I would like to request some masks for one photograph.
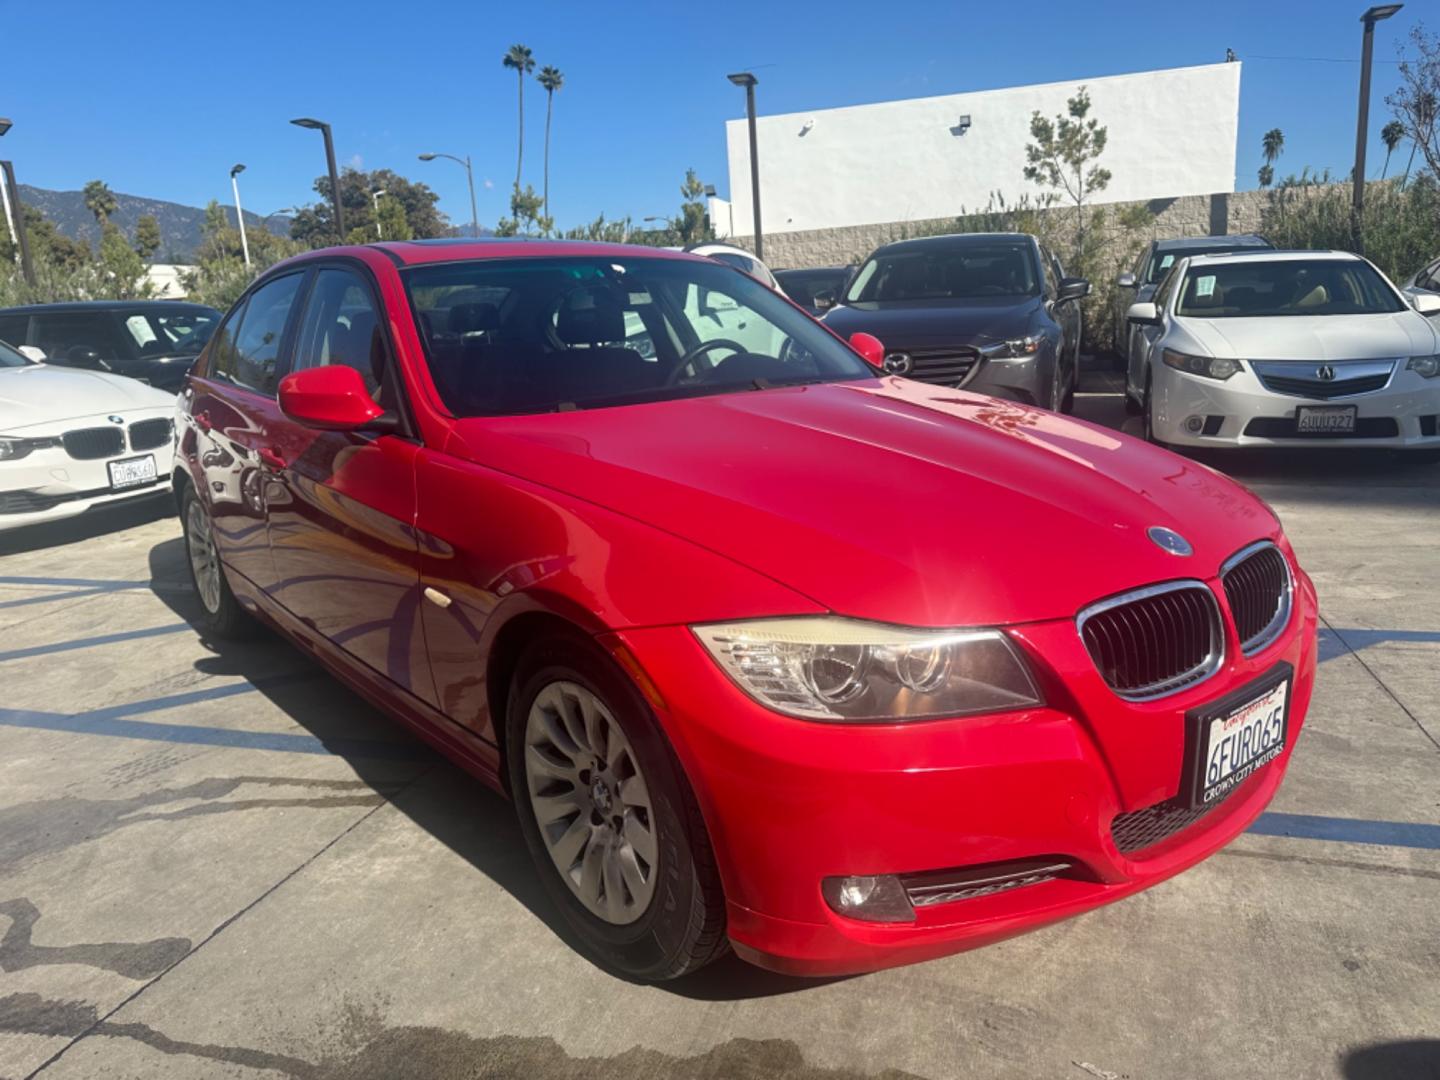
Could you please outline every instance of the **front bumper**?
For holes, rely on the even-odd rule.
[[[1318,445],[1418,449],[1440,447],[1440,379],[1427,379],[1404,369],[1395,372],[1386,388],[1368,393],[1330,399],[1314,399],[1278,394],[1265,388],[1248,367],[1224,382],[1180,372],[1158,363],[1152,373],[1153,426],[1156,438],[1165,443],[1188,446],[1273,447]],[[1341,436],[1299,435],[1293,428],[1299,406],[1329,407],[1356,405],[1357,434]],[[1190,417],[1202,417],[1219,426],[1212,434],[1196,434],[1185,426]]]
[[[614,635],[654,681],[652,700],[701,803],[726,892],[729,936],[742,957],[775,970],[815,975],[855,972],[912,962],[986,944],[1117,900],[1185,869],[1230,841],[1262,811],[1282,779],[1314,687],[1317,611],[1313,588],[1301,573],[1292,623],[1274,643],[1250,659],[1235,649],[1217,675],[1181,693],[1147,704],[1124,703],[1103,684],[1070,620],[1028,625],[1014,632],[1045,686],[1049,707],[998,715],[896,725],[839,726],[786,718],[763,709],[734,687],[685,628],[636,629]],[[1117,850],[1110,829],[1114,817],[1176,797],[1181,785],[1185,713],[1245,685],[1283,661],[1294,666],[1289,740],[1285,752],[1193,825],[1129,857]],[[823,900],[820,881],[829,875],[906,874],[1052,856],[1069,857],[1085,872],[1005,892],[922,907],[913,923],[872,923],[837,915]]]
[[[35,451],[17,460],[0,462],[0,531],[73,517],[97,507],[169,492],[173,467],[173,445],[168,444],[156,449],[127,451],[107,459],[75,460],[58,447]],[[156,480],[146,485],[111,489],[108,462],[155,455]]]

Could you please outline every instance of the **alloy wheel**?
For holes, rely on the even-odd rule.
[[[646,912],[654,893],[658,869],[658,846],[649,790],[632,745],[604,702],[589,690],[573,682],[559,681],[546,684],[533,699],[527,717],[523,753],[529,800],[541,838],[562,879],[590,913],[615,926],[631,924]]]
[[[205,609],[213,615],[219,611],[221,600],[221,571],[209,518],[197,500],[192,499],[188,506],[186,516],[186,537],[190,562],[196,587]]]

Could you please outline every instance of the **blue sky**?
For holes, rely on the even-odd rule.
[[[1287,136],[1280,174],[1308,165],[1347,174],[1353,156],[1362,2],[1267,0],[1129,4],[1059,3],[807,3],[737,0],[724,4],[519,2],[333,3],[72,3],[23,4],[0,0],[5,27],[0,108],[16,125],[0,146],[26,184],[70,190],[97,176],[119,191],[196,205],[229,198],[228,169],[241,161],[244,205],[262,214],[314,198],[309,185],[324,168],[320,136],[287,124],[295,116],[319,116],[333,124],[340,161],[391,169],[430,183],[455,221],[470,217],[463,170],[449,162],[420,163],[415,155],[430,149],[474,157],[482,224],[500,218],[515,168],[516,78],[499,63],[511,42],[529,44],[538,63],[558,65],[567,79],[556,100],[551,159],[551,207],[562,227],[606,216],[672,213],[687,166],[726,193],[723,122],[743,114],[743,94],[723,76],[748,65],[756,71],[762,115],[1220,61],[1232,47],[1244,62],[1237,168],[1239,187],[1254,187],[1261,133],[1277,125]],[[540,188],[545,95],[532,80],[526,90],[526,180]],[[1399,80],[1393,62],[1376,63],[1368,172],[1377,173],[1385,154],[1377,133],[1387,118],[1383,98]],[[1377,30],[1376,59],[1387,62],[1429,4],[1414,0]]]

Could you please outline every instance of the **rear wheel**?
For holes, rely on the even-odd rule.
[[[673,753],[645,701],[627,677],[592,643],[578,635],[555,635],[534,644],[522,658],[510,691],[507,721],[507,765],[512,793],[526,843],[547,891],[586,951],[604,966],[637,980],[660,981],[684,975],[723,955],[729,945],[724,933],[724,898],[702,817]]]
[[[201,625],[207,630],[220,637],[241,638],[253,635],[259,626],[242,608],[228,585],[215,543],[209,514],[201,503],[192,486],[186,483],[181,500],[181,518],[192,581],[201,610]]]

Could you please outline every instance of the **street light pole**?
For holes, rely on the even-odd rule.
[[[1402,8],[1402,3],[1372,6],[1362,15],[1363,31],[1355,162],[1352,180],[1352,239],[1356,252],[1363,252],[1362,223],[1365,178],[1365,163],[1368,138],[1368,122],[1374,27],[1376,22],[1390,18]]]
[[[313,130],[320,130],[323,136],[331,188],[332,204],[338,241],[343,244],[346,234],[338,175],[335,158],[331,128],[329,124],[312,118],[299,118],[291,121],[294,125]]]
[[[242,243],[242,250],[245,266],[250,269],[251,263],[248,248],[248,243],[238,187],[238,174],[244,171],[246,167],[244,164],[235,164],[230,171],[230,175],[237,216],[237,223]]]
[[[763,241],[761,221],[760,185],[758,159],[755,96],[756,77],[750,71],[727,75],[732,84],[745,87],[746,94],[749,141],[755,252],[757,258],[763,262]]]
[[[0,164],[0,184],[3,188],[10,231],[18,247],[23,278],[32,288],[36,283],[33,265],[31,260],[22,204],[20,203],[13,165],[9,160],[2,160]],[[12,126],[12,121],[7,118],[0,118],[0,136],[5,135]]]
[[[462,165],[466,169],[472,212],[472,232],[474,239],[480,236],[473,175],[470,156],[466,155],[463,160],[455,155],[443,153],[421,153],[418,160],[431,161],[438,157],[443,157]]]
[[[376,189],[371,194],[378,239],[383,240],[383,228],[379,216],[379,210],[378,205],[380,196],[388,194],[385,189]]]

